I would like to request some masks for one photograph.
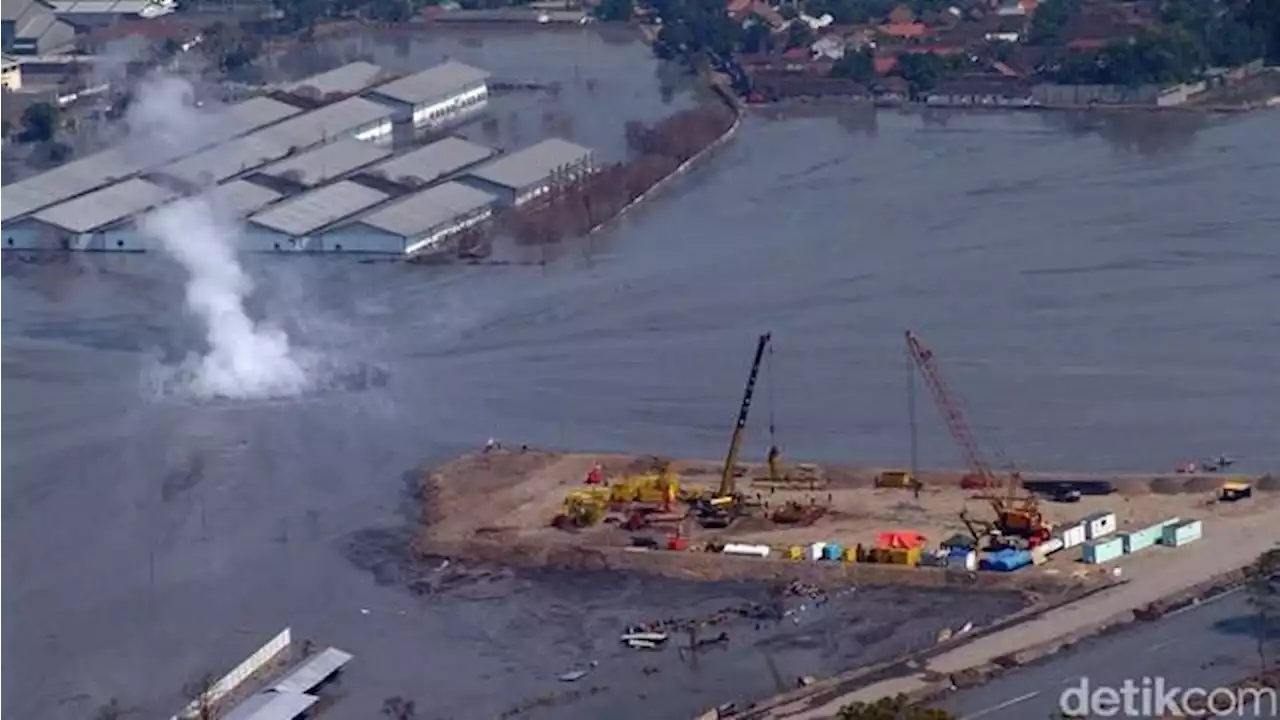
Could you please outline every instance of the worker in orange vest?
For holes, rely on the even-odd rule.
[[[603,481],[601,464],[596,463],[588,473],[584,484],[593,485],[600,485]]]

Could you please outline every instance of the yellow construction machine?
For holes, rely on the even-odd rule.
[[[600,488],[573,490],[565,498],[562,510],[552,521],[553,526],[561,529],[589,527],[598,523],[606,516],[610,499],[610,493],[608,489]]]
[[[735,474],[742,441],[762,361],[771,341],[771,332],[759,336],[758,341],[739,412],[722,472],[721,481],[714,494],[694,500],[692,511],[704,527],[725,527],[738,517],[746,513],[747,505],[745,499],[736,489]],[[776,446],[770,450],[770,475],[777,471],[778,453]]]
[[[670,511],[670,507],[680,494],[680,484],[670,463],[666,461],[659,470],[617,480],[611,483],[609,490],[610,502],[616,504],[642,503],[663,506],[665,511]]]

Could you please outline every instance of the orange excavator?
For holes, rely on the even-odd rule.
[[[1023,487],[1020,472],[1005,459],[1009,472],[1005,478],[998,477],[985,458],[966,419],[959,401],[944,380],[933,352],[922,344],[913,332],[907,331],[905,335],[908,355],[928,387],[952,436],[964,455],[970,471],[962,483],[965,487],[981,488],[987,491],[975,497],[991,502],[996,518],[994,523],[973,520],[962,510],[961,517],[977,541],[985,534],[1003,538],[1016,538],[1033,547],[1048,539],[1051,527],[1042,515],[1037,498]]]

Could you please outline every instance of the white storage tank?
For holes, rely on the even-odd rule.
[[[1117,520],[1114,512],[1099,512],[1084,518],[1083,522],[1088,540],[1093,540],[1101,538],[1116,532],[1117,528]]]

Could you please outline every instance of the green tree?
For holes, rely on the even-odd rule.
[[[798,48],[806,48],[812,45],[815,39],[815,34],[812,28],[807,24],[801,21],[792,21],[789,25],[787,31],[787,41],[786,45],[787,49]]]
[[[857,702],[840,708],[837,715],[838,720],[956,720],[956,716],[948,711],[911,705],[904,694],[891,698],[883,698],[873,703]]]
[[[769,53],[773,47],[773,35],[769,26],[757,18],[745,28],[742,35],[741,46],[742,51],[748,53]]]
[[[945,60],[936,54],[931,53],[910,53],[904,54],[898,58],[897,74],[908,81],[913,95],[918,95],[933,90],[946,72],[947,64]]]
[[[829,76],[847,79],[862,83],[870,82],[875,76],[874,58],[869,48],[858,51],[848,51],[834,63]]]
[[[52,139],[56,133],[58,127],[60,114],[58,108],[48,102],[37,102],[24,109],[20,118],[21,130],[17,139],[21,142],[46,142]]]
[[[595,7],[594,14],[599,20],[608,22],[615,21],[623,22],[631,20],[634,8],[632,0],[603,0]]]
[[[1064,44],[1067,25],[1079,14],[1080,0],[1047,0],[1039,4],[1033,16],[1027,39],[1028,43],[1034,45],[1059,45]]]

